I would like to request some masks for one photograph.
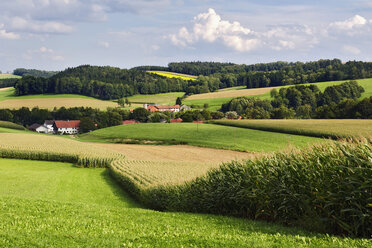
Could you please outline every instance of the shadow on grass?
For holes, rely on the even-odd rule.
[[[101,174],[102,179],[107,183],[115,196],[117,196],[121,201],[125,202],[128,208],[144,208],[141,204],[136,201],[123,189],[120,186],[110,174],[107,168]]]

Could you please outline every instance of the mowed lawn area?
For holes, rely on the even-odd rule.
[[[359,137],[372,137],[372,120],[342,119],[313,119],[309,120],[287,119],[281,120],[217,120],[212,122],[214,123],[229,126],[277,132],[283,133],[303,135],[315,137],[336,138]]]
[[[262,88],[246,89],[245,86],[233,87],[219,90],[215,92],[202,94],[198,94],[192,95],[186,98],[183,102],[188,105],[197,105],[201,107],[206,103],[209,105],[208,109],[212,110],[216,110],[220,109],[222,104],[226,103],[232,99],[232,98],[244,96],[249,97],[256,97],[262,99],[270,99],[270,91],[274,88],[278,90],[282,87],[290,87],[295,85],[289,85],[287,86]],[[367,79],[360,79],[356,80],[365,90],[361,97],[362,98],[368,97],[372,96],[372,78]],[[316,85],[322,92],[327,86],[337,85],[351,80],[344,80],[342,81],[331,81],[325,82],[313,83],[311,84]],[[305,85],[310,85],[309,83]]]
[[[299,229],[282,227],[277,225],[234,218],[199,214],[173,213],[165,213],[143,209],[122,191],[111,178],[105,169],[82,169],[66,163],[47,162],[6,159],[0,159],[0,247],[346,247],[368,247],[368,240],[337,237],[306,232]]]
[[[80,136],[81,141],[110,142],[116,142],[121,139],[123,143],[127,138],[128,140],[163,141],[166,143],[176,143],[178,142],[196,146],[254,152],[268,152],[286,149],[290,146],[303,147],[307,146],[311,144],[324,141],[321,139],[303,136],[253,130],[242,128],[232,127],[210,124],[182,123],[143,123],[145,124],[126,125],[111,127],[98,130]]]
[[[107,101],[101,100],[86,96],[74,94],[42,94],[36,95],[16,96],[14,95],[15,89],[12,87],[0,89],[0,108],[19,109],[17,108],[26,107],[31,108],[35,107],[51,109],[55,107],[59,108],[64,107],[68,108],[71,107],[81,107],[79,106],[97,108],[104,110],[108,107],[118,107],[118,104],[112,101]]]

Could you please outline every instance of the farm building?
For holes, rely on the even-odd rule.
[[[176,118],[178,119],[170,119],[170,122],[173,123],[181,123],[183,120],[180,118]]]
[[[122,125],[135,124],[141,123],[139,121],[133,120],[126,120],[122,122]]]
[[[70,120],[66,121],[54,121],[54,127],[55,133],[62,134],[77,134],[79,130],[80,120]]]
[[[144,104],[144,108],[150,111],[150,112],[154,112],[158,111],[163,112],[167,111],[172,112],[179,112],[181,108],[181,106],[179,105],[154,105]]]
[[[192,108],[184,104],[182,106],[181,104],[180,111],[187,111],[192,110]]]
[[[52,134],[50,133],[54,133],[54,126],[53,128],[54,124],[54,120],[45,120],[44,125],[44,127],[48,128],[47,129],[47,133]]]
[[[48,129],[43,125],[41,125],[39,124],[36,123],[32,124],[29,128],[29,130],[34,131],[40,133],[48,133]]]

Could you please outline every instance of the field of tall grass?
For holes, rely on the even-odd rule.
[[[6,73],[1,74],[0,72],[0,79],[8,79],[17,78],[21,78],[21,76],[11,74],[7,73]]]
[[[342,235],[349,235],[370,238],[372,233],[372,146],[370,141],[340,142],[316,146],[310,149],[288,153],[278,153],[254,160],[226,163],[219,168],[211,170],[207,174],[180,185],[163,185],[159,182],[159,178],[168,178],[166,173],[159,173],[159,165],[153,167],[147,164],[138,164],[134,166],[130,166],[123,161],[116,161],[111,164],[110,170],[113,175],[131,195],[147,206],[156,210],[197,212],[237,216],[257,220],[276,222],[292,226],[300,226],[313,231]]]
[[[273,120],[220,120],[212,121],[212,123],[221,125],[260,130],[276,132],[309,136],[316,137],[331,138],[335,139],[353,137],[372,137],[372,120],[343,119],[339,120],[335,119],[319,119],[303,120],[293,119]]]

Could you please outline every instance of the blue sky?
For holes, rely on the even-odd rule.
[[[214,0],[84,0],[1,0],[0,5],[0,71],[5,72],[20,67],[50,70],[59,70],[83,64],[106,65],[128,68],[140,65],[166,65],[170,62],[185,61],[213,61],[251,64],[259,62],[286,61],[308,61],[326,58],[339,58],[345,61],[350,60],[372,61],[372,1],[360,0],[311,0],[300,1],[288,0],[232,0],[228,1]]]

